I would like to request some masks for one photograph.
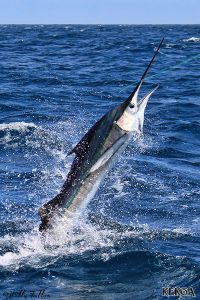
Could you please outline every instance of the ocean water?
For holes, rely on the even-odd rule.
[[[50,26],[36,25],[6,26],[0,25],[0,32],[0,187],[0,299],[27,299],[36,297],[50,299],[110,299],[145,300],[167,299],[162,296],[162,287],[184,287],[193,288],[196,299],[200,299],[200,97],[200,26],[108,26],[76,25]],[[127,98],[145,69],[162,37],[165,41],[141,89],[140,97],[159,83],[159,88],[149,101],[145,116],[143,137],[137,141],[132,141],[108,174],[104,183],[83,213],[69,222],[60,222],[57,236],[49,236],[46,247],[38,230],[39,223],[38,208],[58,193],[65,179],[72,160],[67,154],[89,128],[107,111]],[[184,299],[178,296],[169,299]]]

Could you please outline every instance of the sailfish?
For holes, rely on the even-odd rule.
[[[60,215],[67,215],[81,210],[94,196],[99,186],[102,182],[107,172],[115,161],[117,156],[123,151],[132,137],[140,135],[143,130],[144,114],[147,103],[150,97],[158,87],[157,85],[138,102],[138,94],[145,77],[156,56],[158,53],[163,41],[163,38],[144,72],[141,78],[132,92],[127,99],[109,111],[99,120],[93,125],[80,141],[68,154],[76,154],[72,163],[71,168],[63,185],[59,194],[40,208],[39,213],[42,222],[39,227],[39,231],[44,231],[53,226],[53,221],[58,213]]]

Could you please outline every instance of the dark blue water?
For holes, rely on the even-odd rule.
[[[53,299],[162,299],[162,287],[192,287],[199,300],[200,296],[200,155],[200,26],[70,26],[0,26],[0,221],[0,298],[16,298],[17,294],[10,294],[24,289],[27,296],[30,290],[37,292],[43,289]],[[143,72],[163,35],[165,40],[162,48],[142,87],[140,96],[147,92],[157,84],[161,85],[149,102],[146,112],[143,138],[136,142],[132,142],[109,173],[104,183],[81,217],[66,229],[64,225],[60,224],[60,234],[56,237],[49,237],[50,247],[44,248],[38,229],[40,221],[37,212],[39,207],[56,195],[65,180],[72,158],[66,155],[92,124],[111,108],[127,98]]]

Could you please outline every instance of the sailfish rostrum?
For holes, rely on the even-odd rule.
[[[59,194],[40,208],[39,213],[42,221],[38,230],[43,231],[53,226],[52,221],[55,217],[57,213],[67,215],[71,213],[79,211],[82,207],[86,206],[88,202],[94,195],[105,176],[109,168],[113,163],[117,155],[125,148],[132,136],[141,134],[143,130],[144,112],[149,98],[158,87],[157,86],[143,97],[140,101],[137,100],[139,91],[145,77],[156,56],[158,53],[163,41],[162,40],[147,67],[140,80],[131,94],[125,101],[115,107],[104,115],[101,119],[96,122],[69,154],[76,154],[70,170]]]

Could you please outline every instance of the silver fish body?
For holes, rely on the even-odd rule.
[[[113,164],[117,156],[126,146],[133,135],[142,132],[144,119],[144,111],[149,98],[157,88],[155,88],[145,96],[138,102],[137,99],[139,90],[148,70],[150,67],[162,44],[163,40],[162,40],[157,50],[141,78],[134,90],[126,100],[107,113],[98,121],[94,125],[85,135],[81,140],[69,154],[75,154],[75,157],[65,182],[59,194],[40,208],[39,212],[42,222],[39,229],[41,231],[45,230],[53,225],[51,221],[57,213],[66,214],[77,211],[84,206],[86,206],[88,202],[94,195],[105,176],[108,170]]]
[[[101,184],[105,177],[108,170],[112,167],[115,162],[117,157],[124,149],[127,146],[128,142],[132,135],[132,133],[126,132],[120,128],[114,123],[112,128],[108,136],[104,142],[102,146],[100,156],[96,156],[96,161],[90,169],[85,174],[84,179],[80,178],[80,187],[76,189],[75,193],[72,194],[73,201],[67,203],[67,211],[74,212],[81,208],[86,206],[89,201],[93,198],[97,190]]]

